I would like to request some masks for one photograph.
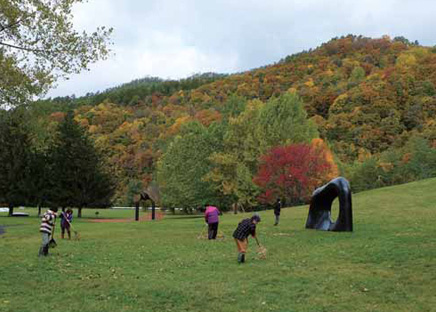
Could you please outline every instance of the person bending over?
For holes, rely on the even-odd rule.
[[[233,234],[237,246],[238,254],[238,263],[245,263],[245,255],[247,251],[248,245],[248,236],[250,235],[254,238],[256,238],[256,226],[261,220],[260,216],[256,212],[251,218],[243,219],[238,225]]]
[[[57,215],[58,208],[54,207],[55,208],[51,208],[46,211],[41,219],[40,231],[42,235],[42,244],[39,251],[39,256],[48,256],[49,247],[49,243],[53,233],[56,219]]]
[[[219,216],[220,212],[217,207],[206,204],[205,219],[205,221],[208,225],[208,238],[209,240],[214,239],[216,239],[217,234],[218,230],[219,220]]]

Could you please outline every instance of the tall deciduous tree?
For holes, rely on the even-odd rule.
[[[83,69],[87,69],[90,63],[106,58],[108,54],[108,38],[113,30],[101,27],[91,34],[77,32],[73,26],[71,9],[74,4],[84,0],[24,0],[20,1],[8,0],[0,0],[0,71],[2,75],[0,79],[0,104],[15,105],[22,104],[36,95],[43,94],[59,77],[73,73],[77,73]]]
[[[74,121],[72,112],[69,112],[66,116],[64,121],[59,124],[58,136],[51,148],[50,155],[52,166],[51,170],[52,182],[51,193],[49,198],[52,203],[62,207],[79,207],[79,218],[83,207],[106,207],[110,205],[114,189],[113,183],[111,178],[105,169],[104,164],[98,152],[89,138],[81,127]]]
[[[223,140],[223,149],[215,151],[209,158],[213,164],[212,170],[206,174],[205,179],[212,182],[216,186],[217,190],[242,206],[249,207],[256,204],[257,186],[252,182],[252,178],[257,169],[258,157],[261,155],[260,150],[261,143],[257,131],[260,131],[256,127],[260,112],[265,104],[257,99],[248,103],[244,102],[245,110],[240,114],[234,118],[230,118],[228,128]],[[238,99],[234,97],[234,101]]]
[[[214,123],[208,129],[198,122],[191,122],[183,126],[180,133],[170,145],[160,161],[158,167],[158,181],[162,191],[162,200],[164,204],[174,207],[196,207],[204,204],[208,202],[212,203],[220,200],[212,184],[203,178],[211,169],[211,163],[208,158],[216,149],[221,149],[223,132],[219,125]]]
[[[317,126],[309,119],[304,108],[304,104],[300,97],[294,92],[287,92],[279,97],[271,99],[262,109],[259,118],[257,125],[261,129],[257,132],[262,136],[261,142],[262,142],[263,153],[274,146],[283,145],[287,145],[293,143],[298,143],[309,142],[318,136]]]
[[[293,144],[286,146],[282,146],[271,149],[266,155],[262,156],[261,162],[258,173],[254,181],[263,191],[259,199],[264,202],[271,203],[278,197],[284,198],[294,204],[307,200],[313,190],[328,180],[329,173],[338,169],[325,156],[325,152],[322,146],[318,145],[300,144]]]
[[[301,99],[294,93],[289,92],[279,97],[271,99],[265,104],[257,99],[245,105],[245,110],[235,118],[230,118],[229,129],[224,138],[224,150],[214,153],[210,158],[214,164],[213,170],[208,173],[206,177],[220,186],[219,190],[224,194],[230,196],[241,205],[246,206],[256,205],[256,198],[259,193],[258,186],[253,183],[253,178],[257,171],[259,162],[259,157],[272,147],[294,143],[309,142],[318,135],[316,125],[308,119]]]

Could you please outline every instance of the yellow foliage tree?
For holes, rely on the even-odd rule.
[[[339,173],[338,167],[334,160],[333,154],[327,145],[322,139],[318,138],[314,138],[313,140],[312,138],[311,144],[323,157],[326,161],[327,163],[331,164],[330,169],[331,170],[326,172],[325,176],[321,177],[321,183],[325,182],[337,177]]]

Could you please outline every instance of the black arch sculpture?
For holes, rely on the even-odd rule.
[[[139,207],[140,201],[143,201],[150,200],[152,204],[152,214],[151,219],[154,220],[156,219],[155,211],[156,209],[156,203],[160,202],[160,193],[159,188],[157,185],[151,184],[145,189],[139,192],[139,194],[134,195],[135,207],[135,220],[139,222]]]
[[[339,177],[332,180],[323,186],[318,188],[313,192],[310,204],[309,212],[305,228],[329,231],[353,231],[352,210],[351,189],[348,181],[344,177]],[[335,223],[331,219],[331,209],[332,203],[337,196],[339,199],[339,215]]]

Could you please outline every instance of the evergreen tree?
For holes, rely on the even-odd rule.
[[[14,207],[26,204],[27,200],[26,196],[27,192],[27,183],[30,178],[29,172],[31,157],[31,144],[29,135],[23,125],[24,112],[21,108],[11,111],[0,111],[0,202],[9,204],[9,215],[12,215]]]
[[[75,207],[79,208],[79,217],[81,217],[81,211],[83,207],[109,207],[114,188],[112,180],[109,175],[104,169],[101,157],[84,131],[73,118],[73,112],[68,112],[64,121],[59,125],[57,138],[50,151],[52,184],[51,191],[49,195],[50,201],[54,204],[63,207]]]

